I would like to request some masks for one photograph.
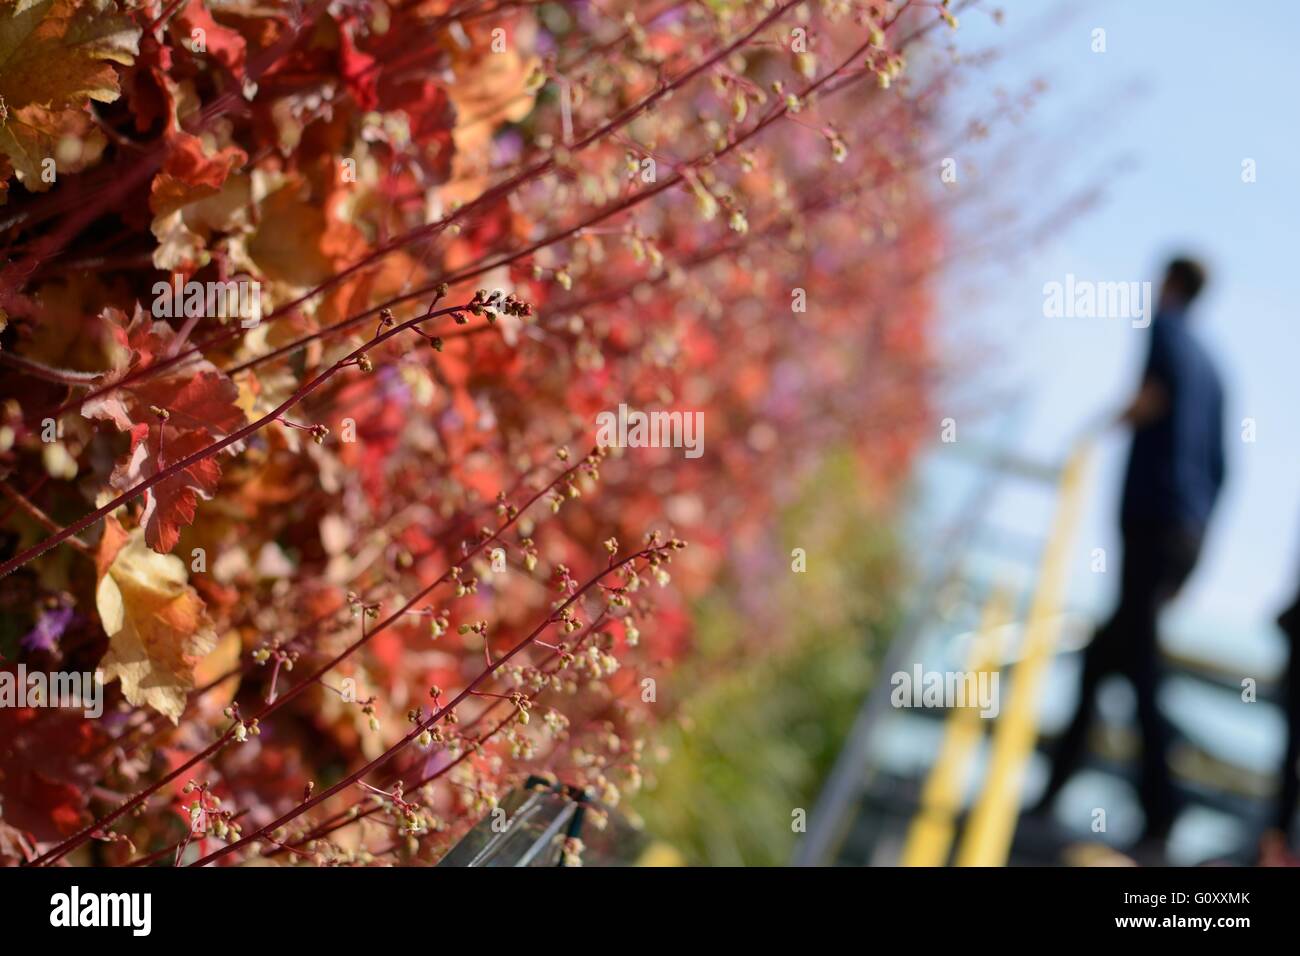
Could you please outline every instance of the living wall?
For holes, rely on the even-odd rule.
[[[780,515],[833,448],[851,448],[860,478],[886,501],[926,425],[930,359],[928,279],[942,250],[928,194],[935,161],[927,124],[944,84],[908,79],[908,50],[954,24],[942,3],[369,1],[269,4],[241,1],[4,0],[0,5],[0,398],[0,665],[15,675],[102,674],[102,716],[46,692],[0,708],[0,856],[15,863],[430,863],[528,773],[549,772],[614,806],[641,786],[647,739],[678,711],[699,648],[689,609],[725,578],[752,595],[798,585]],[[597,415],[623,407],[702,423],[698,447],[595,447]],[[738,600],[749,656],[780,646],[798,611]]]

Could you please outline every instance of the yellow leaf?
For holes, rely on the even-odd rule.
[[[117,75],[111,64],[133,65],[141,32],[129,16],[119,15],[113,0],[5,0],[0,7],[0,86],[11,109],[35,102],[56,108],[78,104],[86,98],[111,103],[121,95]]]
[[[214,647],[217,641],[203,601],[188,584],[185,564],[175,556],[160,554],[147,547],[142,529],[136,529],[128,535],[101,576],[96,595],[97,608],[111,645],[101,664],[106,682],[119,678],[125,698],[135,706],[150,706],[178,724],[189,691],[195,686],[195,667]]]
[[[43,191],[50,186],[43,169],[46,160],[55,159],[58,172],[75,171],[96,160],[104,142],[85,109],[89,100],[111,103],[121,95],[116,65],[128,66],[134,63],[141,31],[130,16],[120,14],[115,0],[0,0],[0,153],[9,158],[28,190]]]

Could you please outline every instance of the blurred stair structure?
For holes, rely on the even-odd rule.
[[[655,840],[616,811],[597,802],[585,791],[543,776],[530,776],[522,787],[512,790],[450,850],[436,866],[445,867],[501,867],[628,866],[665,867],[685,865],[682,856],[668,844]],[[566,857],[565,848],[568,841],[577,841],[574,858]]]
[[[1048,751],[1068,720],[1076,699],[1080,652],[1090,638],[1094,621],[1062,609],[1075,526],[1088,486],[1088,449],[1080,448],[1060,470],[968,447],[964,458],[979,469],[976,484],[960,511],[926,552],[938,556],[923,573],[906,617],[817,802],[793,862],[797,865],[1053,865],[1117,859],[1099,852],[1104,846],[1119,847],[1136,836],[1142,818],[1133,783],[1139,742],[1128,715],[1114,692],[1127,688],[1104,684],[1088,760],[1057,802],[1055,818],[1021,817],[1021,808],[1033,805],[1046,781]],[[1185,864],[1245,855],[1270,808],[1274,788],[1268,747],[1242,746],[1254,725],[1239,725],[1243,673],[1226,662],[1166,652],[1167,672],[1161,703],[1176,732],[1170,763],[1185,807],[1170,840],[1168,861]],[[979,707],[894,706],[895,674],[926,674],[946,674],[999,675],[997,716],[981,717]],[[1053,497],[1054,518],[1041,542],[997,530],[985,518],[992,495],[1014,481]],[[1252,674],[1258,680],[1259,718],[1282,722],[1272,702],[1275,675]]]

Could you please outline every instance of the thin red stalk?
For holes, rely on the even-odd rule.
[[[770,121],[769,119],[768,122],[775,120],[775,117],[772,117]],[[821,82],[824,82],[824,78],[823,81]],[[9,569],[12,570],[12,568]],[[499,661],[498,664],[499,666]]]
[[[440,550],[451,552],[452,547],[451,538],[459,532],[463,540],[466,532],[476,530],[479,526],[474,515],[483,510],[493,507],[495,503],[484,503],[481,509],[463,512],[449,520],[432,536],[435,543],[414,556],[423,558]],[[129,753],[150,742],[146,740],[133,741],[127,738],[150,734],[156,738],[170,729],[156,730],[152,723],[154,716],[151,711],[144,719],[118,737],[106,740],[95,752],[99,753],[117,747],[124,748],[124,752]],[[189,693],[182,719],[186,716],[204,695],[231,679],[245,677],[260,667],[250,659],[232,668],[221,675]],[[296,644],[318,637],[321,629],[336,614],[332,612],[317,616],[298,634],[285,643],[285,648],[291,648]],[[513,498],[526,481],[536,473],[539,465],[534,464],[521,473],[506,494],[508,498]],[[374,600],[373,595],[362,595],[363,604]],[[313,653],[313,648],[308,646],[301,648],[306,653]]]
[[[161,788],[222,748],[234,735],[235,725],[231,726],[212,744],[197,753],[183,764],[117,808],[50,850],[28,865],[46,865],[59,859],[78,847],[96,831],[102,829],[142,803]],[[452,573],[450,569],[418,592],[400,608],[303,680],[289,689],[273,703],[266,705],[250,719],[261,720],[285,705],[378,634],[384,631],[437,587],[450,579]],[[511,527],[546,493],[568,478],[582,466],[580,461],[563,471],[554,479],[536,493],[495,531],[465,553],[462,560],[469,560]]]
[[[171,728],[156,729],[153,725],[154,715],[151,713],[121,736],[107,740],[97,749],[96,754],[119,747],[129,754],[165,733]],[[415,556],[425,557],[439,550],[452,551],[451,539],[458,531],[463,538],[465,532],[477,529],[476,512],[465,512],[446,522],[432,537],[435,543]],[[187,715],[204,695],[233,678],[242,679],[258,669],[259,665],[251,660],[246,660],[241,664],[232,668],[205,685],[189,693],[182,719]],[[317,617],[306,625],[302,631],[284,644],[287,649],[297,644],[318,637],[323,625],[336,615],[332,612]],[[511,499],[524,483],[536,473],[538,465],[534,464],[524,471],[506,493]],[[362,596],[363,603],[370,603],[375,597],[367,594]],[[132,741],[130,737],[140,737],[146,735],[152,735],[147,739]],[[312,647],[308,646],[301,649],[308,654],[313,653]],[[494,506],[485,502],[482,510]]]
[[[47,530],[58,531],[60,526],[41,509],[6,482],[0,481],[0,491],[14,502],[14,505]],[[93,555],[93,550],[83,541],[74,535],[67,538],[68,542],[79,552],[88,556]]]
[[[656,549],[644,549],[609,565],[582,585],[551,613],[524,638],[471,681],[459,694],[429,717],[416,723],[410,732],[396,744],[331,787],[306,801],[250,834],[190,864],[200,867],[216,861],[261,838],[353,784],[402,750],[470,695],[480,685],[517,654],[530,645],[537,636],[560,619],[558,615],[570,606],[603,578],[635,560],[650,555]]]
[[[503,266],[510,265],[542,249],[571,237],[592,226],[626,211],[686,180],[685,173],[678,172],[646,189],[625,198],[593,214],[576,225],[557,231],[515,252],[504,254],[493,260],[431,281],[355,315],[309,334],[270,353],[249,360],[229,370],[229,375],[252,368],[300,349],[307,344],[351,327],[386,308],[393,308],[423,297],[440,284],[456,284],[474,279]],[[726,156],[773,123],[789,113],[789,107],[782,101],[752,127],[718,150],[711,150],[680,165],[684,169],[693,168]],[[799,94],[801,98],[812,94],[858,59],[871,45],[869,40],[861,45],[841,65],[805,87]],[[847,87],[847,82],[823,94],[828,95]],[[909,41],[924,33],[923,28],[909,37]],[[906,9],[906,4],[890,24]],[[855,82],[861,77],[847,78]]]
[[[171,3],[163,9],[159,16],[149,23],[145,28],[145,32],[151,32],[160,24],[171,16],[186,0],[171,0]]]
[[[458,725],[458,736],[464,739],[466,734],[500,707],[500,701],[507,698],[500,695],[493,695],[496,699],[463,725]],[[589,623],[570,650],[571,654],[579,649],[597,633],[607,619],[608,611],[604,610]],[[548,648],[549,652],[536,667],[541,672],[550,676],[559,670],[558,666],[547,669],[546,665],[553,661],[558,665],[561,653],[557,646],[540,640],[534,640],[535,645]],[[341,820],[349,814],[349,809],[344,809],[316,825],[317,829],[335,821]],[[388,776],[386,784],[391,785],[413,767],[407,767],[405,771],[401,768],[395,768]],[[437,773],[417,782],[409,788],[417,789],[441,774]],[[534,700],[549,688],[544,687],[526,697],[530,700]],[[475,740],[480,744],[494,736],[494,731]],[[293,841],[299,846],[311,836],[306,836]],[[460,762],[458,758],[444,770]],[[366,810],[359,815],[368,815]],[[313,829],[312,835],[317,835]]]
[[[336,273],[312,289],[278,307],[261,321],[270,323],[286,316],[299,306],[335,286],[351,275],[409,244],[441,232],[473,211],[505,197],[523,184],[544,174],[554,168],[554,159],[547,158],[494,186],[441,220],[408,231]],[[660,100],[742,46],[801,0],[787,0],[742,36],[664,84],[646,97],[568,147],[572,154],[580,151],[629,123]],[[91,390],[82,400],[93,398],[164,370],[189,358],[203,350],[227,341],[240,334],[240,329],[232,327],[151,366],[127,376],[116,383]],[[435,282],[417,293],[397,298],[335,325],[330,330],[344,328],[378,312],[382,308],[400,304],[418,297],[439,284]],[[78,404],[70,401],[51,413],[56,416]]]
[[[0,565],[0,577],[4,576],[104,518],[115,510],[156,485],[190,468],[197,463],[213,456],[223,449],[243,440],[277,419],[284,413],[298,404],[331,377],[376,346],[419,323],[455,312],[467,310],[467,305],[429,311],[399,324],[368,341],[304,384],[272,411],[219,440],[164,468],[125,491],[111,501]]]
[[[313,829],[293,841],[291,845],[300,847],[315,839],[320,839],[358,820],[363,819],[378,811],[380,807],[373,804],[363,809],[357,809],[360,805],[355,803],[349,807],[341,810],[317,824]],[[410,785],[409,790],[413,792],[440,778],[475,752],[475,748],[494,738],[497,734],[508,726],[520,708],[516,704],[509,714],[486,733],[474,739],[473,745],[462,748],[461,754],[444,766]],[[596,633],[606,617],[605,611],[588,626],[580,639],[575,642],[573,650],[577,650]],[[499,702],[494,702],[460,730],[460,735],[463,740],[465,732],[492,713],[499,706]],[[549,688],[545,686],[524,697],[530,702],[534,702]],[[398,769],[389,775],[392,780],[400,779],[402,771]],[[560,657],[558,651],[553,651],[544,659],[548,661]],[[279,849],[263,854],[267,857],[277,856]],[[555,674],[557,667],[542,673]],[[535,644],[549,646],[538,640],[534,640]]]
[[[57,384],[80,386],[91,384],[95,379],[101,377],[103,373],[97,372],[85,372],[55,368],[17,355],[11,352],[0,352],[0,363],[6,364],[32,377]]]
[[[24,497],[29,498],[34,498],[48,481],[49,477],[48,472],[41,475],[32,488]],[[14,512],[19,506],[16,501],[0,515],[0,524],[3,524]]]

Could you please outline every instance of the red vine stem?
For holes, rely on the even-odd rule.
[[[474,279],[503,266],[510,265],[542,249],[569,238],[597,224],[620,214],[685,181],[686,173],[678,172],[652,186],[594,213],[577,224],[552,233],[515,252],[503,254],[489,262],[436,279],[357,314],[318,330],[262,356],[255,357],[226,371],[232,375],[291,353],[314,341],[351,327],[386,308],[396,307],[421,298],[440,284],[456,284]],[[782,101],[752,127],[718,150],[711,150],[681,164],[683,170],[699,166],[726,156],[779,119],[788,115],[789,107]],[[872,45],[870,40],[862,44],[836,68],[804,88],[799,94],[800,98],[808,97],[841,73]],[[416,233],[433,228],[441,228],[454,220],[454,216],[406,234],[393,242],[404,246]],[[534,171],[553,162],[548,160],[493,189],[509,186],[513,189]],[[861,77],[846,77],[847,82],[834,87],[826,95],[839,91]],[[282,307],[287,308],[313,297],[319,288]],[[321,288],[326,288],[361,262],[330,278]],[[491,194],[491,190],[457,212],[463,212]],[[911,35],[901,49],[929,28],[924,28]],[[892,25],[906,8],[905,4],[886,26]],[[387,254],[392,248],[385,247],[373,255]],[[644,102],[631,109],[639,110],[646,107]],[[620,117],[600,129],[610,128]],[[575,145],[574,150],[582,148],[581,143]]]
[[[487,732],[470,742],[464,735],[466,731],[489,715],[500,706],[500,698],[486,708],[461,730],[460,736],[468,745],[462,749],[461,754],[439,769],[415,782],[409,789],[413,792],[438,779],[473,754],[476,747],[490,740],[508,725],[520,708],[516,704],[511,710],[510,714]],[[358,804],[353,804],[318,823],[308,832],[292,840],[289,846],[300,847],[313,840],[319,839],[358,820],[366,818],[381,808],[374,804],[358,811]],[[586,629],[581,638],[575,642],[571,652],[575,652],[595,634],[607,618],[607,612],[602,612]],[[549,688],[544,687],[524,696],[531,704]],[[552,650],[543,661],[550,661],[560,657],[559,650]],[[280,847],[263,854],[268,858],[279,854]],[[542,673],[550,675],[558,671],[558,666],[547,671],[539,667]],[[389,775],[392,780],[398,779],[401,774],[400,769]],[[540,645],[542,641],[533,641]]]
[[[554,159],[548,158],[529,167],[493,187],[439,221],[410,230],[338,272],[314,288],[278,307],[261,321],[272,322],[284,317],[297,307],[335,286],[351,275],[409,244],[439,233],[474,211],[510,194],[521,185],[544,174],[555,167]],[[660,100],[742,46],[801,0],[788,0],[739,38],[661,86],[638,103],[628,108],[569,147],[570,153],[576,153],[629,123]],[[240,329],[232,327],[149,367],[127,376],[118,382],[91,390],[82,400],[94,398],[187,360],[203,350],[222,343],[240,334]],[[328,328],[343,328],[378,312],[380,308],[406,302],[423,294],[439,283],[435,282],[420,292],[398,298]],[[74,407],[77,402],[69,402],[52,412],[56,416]],[[662,190],[654,190],[640,196],[652,195]]]
[[[666,548],[646,548],[609,565],[584,583],[526,636],[490,666],[486,668],[451,700],[424,720],[420,721],[396,744],[334,785],[239,840],[225,846],[190,864],[194,867],[200,867],[216,861],[261,838],[353,784],[402,750],[454,708],[508,661],[531,644],[544,630],[560,619],[559,615],[605,577],[637,559],[647,557]]]
[[[233,738],[236,724],[231,726],[215,741],[158,781],[129,800],[27,865],[49,865],[78,847],[94,834],[142,803],[159,790],[220,749]],[[265,705],[252,719],[261,720],[294,699],[328,672],[377,635],[399,620],[437,587],[452,578],[450,568],[418,592],[400,608],[303,680],[289,689],[273,703]],[[581,460],[560,473],[519,508],[513,517],[508,517],[492,534],[487,536],[477,545],[467,551],[462,560],[472,558],[517,522],[522,515],[546,493],[567,479],[585,463]]]
[[[6,575],[97,522],[147,490],[257,432],[297,405],[331,377],[386,340],[424,321],[457,312],[469,311],[467,305],[428,311],[381,333],[337,361],[323,372],[302,385],[282,403],[270,412],[219,440],[175,462],[128,489],[111,501],[0,565],[0,578]]]
[[[140,493],[227,446],[248,436],[299,402],[345,364],[387,338],[433,315],[426,314],[404,322],[351,353],[344,359],[304,385],[280,406],[263,418],[155,474],[96,511],[0,565],[0,577],[4,576],[102,518]],[[636,205],[684,181],[684,173],[677,173],[608,209],[602,210],[575,225],[555,233],[521,249],[398,297],[274,351],[231,370],[231,374],[276,357],[332,332],[356,323],[390,306],[404,303],[423,296],[444,283],[466,281],[518,260]],[[691,69],[575,144],[574,149],[580,149],[609,131],[629,122],[677,85],[685,82],[718,59],[716,54]],[[727,154],[788,111],[782,104],[751,129],[719,151],[706,156],[715,158]],[[795,3],[790,0],[724,50],[733,49],[745,42]],[[150,367],[150,374],[198,351],[196,346]],[[843,65],[809,86],[804,95],[819,87],[860,55],[856,52]],[[363,264],[372,256],[337,274],[315,291],[327,288]],[[129,376],[121,382],[90,393],[87,398],[125,384]],[[549,159],[533,168],[551,167],[554,161]],[[306,299],[298,299],[282,307],[287,309]],[[386,254],[393,249],[385,247],[373,255]],[[436,314],[447,314],[455,309],[449,309]],[[230,330],[223,335],[238,334]],[[858,50],[866,50],[867,42]]]

